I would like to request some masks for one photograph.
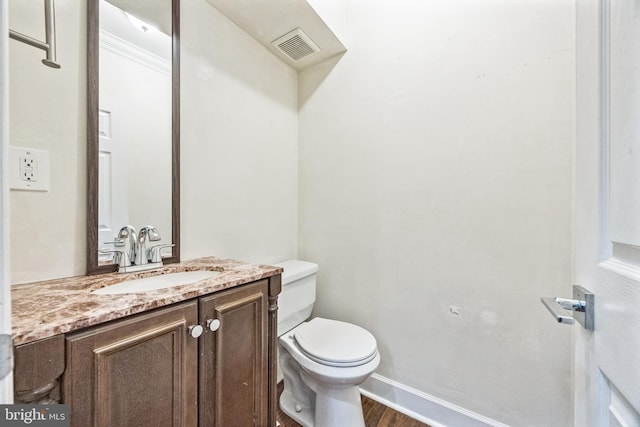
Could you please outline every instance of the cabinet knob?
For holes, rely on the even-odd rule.
[[[207,328],[211,331],[216,331],[220,326],[220,321],[217,319],[208,319],[206,323]]]
[[[201,325],[193,325],[188,328],[189,333],[193,338],[197,338],[203,333],[204,329]]]

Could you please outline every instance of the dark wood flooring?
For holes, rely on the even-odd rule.
[[[366,427],[429,427],[428,425],[411,418],[362,395],[362,403]],[[280,427],[302,427],[289,417],[278,407],[278,412],[277,419],[280,423]],[[283,390],[283,382],[278,383],[278,399]],[[350,427],[348,426],[335,426],[338,427]]]

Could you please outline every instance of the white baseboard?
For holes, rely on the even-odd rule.
[[[383,404],[410,417],[434,427],[510,427],[505,424],[473,412],[446,401],[422,392],[375,373],[360,386],[360,390],[363,395]]]

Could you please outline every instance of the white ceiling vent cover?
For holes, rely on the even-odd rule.
[[[272,42],[273,45],[287,56],[294,61],[296,61],[313,54],[319,51],[321,49],[299,28],[297,28],[277,39]]]

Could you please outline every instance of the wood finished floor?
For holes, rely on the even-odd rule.
[[[413,419],[405,415],[364,396],[362,396],[363,411],[365,420],[366,427],[429,427],[428,425]],[[277,420],[280,422],[280,427],[300,427],[300,425],[289,417],[278,408]],[[278,400],[283,390],[283,382],[278,383]],[[350,427],[348,426],[334,426],[337,427]]]

